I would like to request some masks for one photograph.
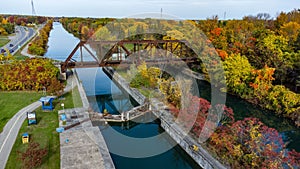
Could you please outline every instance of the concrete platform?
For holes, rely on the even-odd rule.
[[[98,145],[92,140],[96,138],[91,138],[94,134],[93,135],[93,130],[89,131],[81,130],[74,130],[72,131],[67,131],[60,134],[60,138],[61,162],[61,169],[82,169],[86,168],[88,169],[92,168],[105,169],[104,160],[101,154]],[[68,139],[68,142],[65,141]]]
[[[65,113],[67,118],[64,125],[60,119],[59,126],[67,129],[60,134],[60,159],[61,157],[60,168],[63,169],[115,169],[114,165],[105,141],[98,127],[93,127],[91,122],[87,111],[89,104],[82,85],[78,80],[75,73],[75,75],[73,78],[78,88],[83,104],[83,108],[66,109],[58,112],[58,114]]]

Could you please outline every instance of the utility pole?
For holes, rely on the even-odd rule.
[[[161,7],[161,20],[162,18],[163,9]]]

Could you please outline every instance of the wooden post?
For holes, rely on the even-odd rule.
[[[121,121],[124,121],[124,112],[122,112],[121,115]]]
[[[298,90],[298,86],[300,86],[300,76],[297,76],[296,81],[296,85],[295,83],[296,88],[295,89],[297,93]]]

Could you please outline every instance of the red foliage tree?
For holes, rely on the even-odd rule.
[[[232,167],[244,166],[246,168],[284,168],[287,166],[293,168],[299,165],[299,160],[300,154],[294,151],[290,151],[286,148],[281,136],[279,134],[275,129],[266,126],[256,118],[246,118],[243,120],[238,121],[229,126],[222,126],[211,136],[210,143],[218,154],[221,157],[225,159],[229,162]]]
[[[191,131],[194,136],[199,137],[200,134],[205,123],[211,127],[215,125],[226,125],[226,124],[234,122],[233,112],[232,109],[220,104],[213,106],[211,106],[210,102],[202,98],[199,98],[195,96],[191,96],[190,100],[191,100],[190,104],[186,109],[182,110],[178,113],[175,110],[175,115],[178,119],[181,125],[185,127],[192,127]],[[220,111],[221,112],[223,113],[221,119],[219,116]],[[218,124],[215,123],[218,122]]]

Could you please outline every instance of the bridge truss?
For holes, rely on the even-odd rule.
[[[150,64],[166,64],[180,62],[184,61],[188,63],[198,61],[197,57],[190,56],[192,52],[190,50],[184,41],[176,40],[124,40],[120,41],[91,41],[93,42],[80,41],[73,50],[64,62],[61,63],[61,69],[63,73],[69,68],[102,67],[109,66],[122,65],[129,65],[133,63],[139,64],[142,60]],[[93,59],[92,61],[84,60],[83,51],[84,48]],[[80,52],[80,61],[74,60],[74,54],[79,50]],[[95,54],[89,49],[91,48],[97,53]]]

